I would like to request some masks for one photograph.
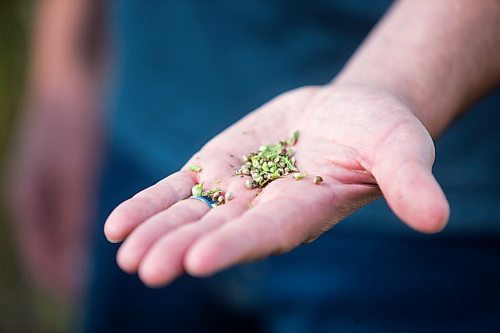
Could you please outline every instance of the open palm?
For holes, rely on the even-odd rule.
[[[393,96],[363,87],[333,86],[300,88],[280,96],[244,118],[214,138],[192,157],[183,169],[141,192],[118,206],[109,217],[105,226],[106,237],[113,241],[125,241],[118,252],[118,262],[121,268],[129,272],[138,271],[140,278],[150,286],[164,285],[185,271],[196,276],[206,276],[235,264],[289,251],[302,243],[313,240],[352,212],[375,199],[382,193],[395,214],[414,229],[425,232],[435,232],[443,228],[448,218],[449,208],[445,196],[431,173],[434,156],[433,142],[427,131],[406,105]],[[300,137],[295,149],[298,168],[309,176],[299,181],[290,176],[274,180],[260,192],[245,188],[245,179],[233,174],[241,164],[241,156],[256,150],[259,146],[277,142],[291,135],[296,130],[300,130]],[[233,193],[234,199],[214,209],[197,200],[188,199],[192,186],[202,181],[206,188],[218,187]],[[189,171],[188,164],[202,166],[200,173]],[[311,180],[317,174],[325,181],[318,185]]]

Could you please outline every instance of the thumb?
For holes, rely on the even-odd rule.
[[[397,216],[415,230],[427,233],[433,233],[441,231],[446,225],[449,218],[450,210],[448,202],[440,186],[432,173],[432,166],[434,162],[434,145],[430,136],[423,127],[422,128],[403,130],[394,133],[388,137],[378,149],[374,161],[372,172],[388,204]]]

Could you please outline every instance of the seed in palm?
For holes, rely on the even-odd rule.
[[[294,149],[292,148],[297,142],[299,138],[299,131],[295,131],[291,138],[287,139],[276,144],[270,144],[259,147],[258,151],[243,156],[243,164],[235,171],[235,175],[246,176],[250,175],[252,179],[247,179],[244,186],[248,189],[263,188],[273,181],[292,173],[301,173],[296,166],[296,160],[294,156]]]
[[[313,180],[314,183],[318,185],[323,182],[323,178],[320,176],[315,176]]]
[[[203,185],[203,183],[197,183],[199,184],[195,184],[192,188],[192,195],[195,196],[199,196],[208,197],[211,201],[215,202],[215,205],[218,206],[224,204],[226,201],[226,197],[224,192],[219,188],[215,188],[208,190],[204,190]],[[231,196],[232,198],[232,193]]]

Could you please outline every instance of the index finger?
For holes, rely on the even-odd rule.
[[[188,197],[191,193],[192,186],[197,182],[193,174],[187,170],[182,170],[165,178],[152,186],[145,189],[122,203],[113,210],[106,222],[104,228],[104,232],[108,240],[115,243],[124,240],[130,233],[134,229],[140,224],[152,216],[168,208],[177,202]]]

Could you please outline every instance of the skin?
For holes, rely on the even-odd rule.
[[[9,206],[21,256],[25,271],[41,290],[61,301],[76,304],[80,298],[85,282],[88,247],[88,237],[92,208],[92,198],[98,168],[101,142],[101,117],[98,107],[99,79],[95,70],[88,65],[88,61],[81,54],[80,44],[84,23],[83,13],[87,12],[89,1],[46,0],[37,3],[37,17],[34,23],[32,49],[24,113],[13,141],[4,191]]]
[[[442,229],[448,217],[448,205],[444,195],[431,172],[434,155],[432,140],[423,126],[407,107],[391,95],[354,86],[338,86],[328,87],[305,87],[281,96],[246,117],[208,143],[189,163],[203,166],[201,173],[193,173],[186,168],[138,194],[118,207],[110,216],[105,227],[107,238],[117,241],[126,238],[118,253],[118,264],[127,272],[138,272],[141,279],[150,286],[164,285],[185,271],[196,276],[207,276],[237,263],[264,258],[271,254],[284,253],[319,236],[349,214],[378,197],[383,191],[396,214],[417,230],[430,233]],[[271,182],[257,197],[255,191],[244,188],[244,178],[232,175],[236,166],[241,165],[241,156],[264,143],[275,142],[290,135],[296,128],[302,132],[296,147],[297,166],[311,176],[297,182],[292,176]],[[218,186],[234,193],[234,198],[225,205],[212,210],[197,200],[185,200],[195,182],[203,182],[207,188]],[[312,181],[313,175],[321,175],[325,181],[318,186]]]
[[[449,216],[449,205],[443,192],[433,175],[434,149],[432,137],[437,137],[456,116],[500,81],[500,62],[493,54],[500,54],[500,3],[493,1],[476,2],[468,1],[408,1],[399,1],[376,28],[340,74],[331,84],[321,87],[304,87],[282,95],[253,112],[208,142],[188,163],[201,166],[202,173],[191,173],[187,167],[142,191],[116,208],[105,223],[105,235],[113,242],[125,241],[118,251],[117,261],[120,267],[130,273],[137,272],[144,283],[152,287],[166,285],[185,271],[194,276],[208,276],[236,264],[286,252],[314,239],[354,211],[382,194],[395,214],[413,229],[428,233],[438,232],[444,228]],[[259,194],[244,188],[244,179],[231,175],[241,163],[240,157],[264,144],[273,143],[290,136],[296,129],[302,132],[296,148],[297,166],[311,176],[299,182],[289,177],[274,181]],[[218,187],[234,193],[234,199],[223,206],[212,210],[197,200],[188,199],[192,184],[203,182],[206,188]],[[311,179],[320,174],[325,182],[316,186]]]

